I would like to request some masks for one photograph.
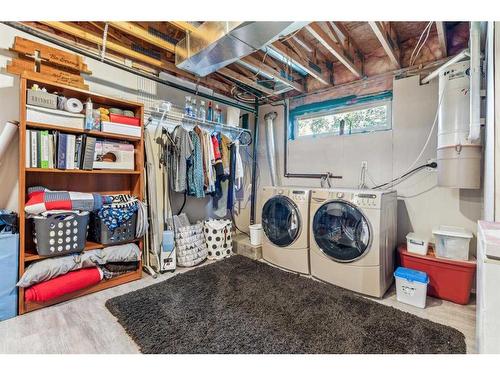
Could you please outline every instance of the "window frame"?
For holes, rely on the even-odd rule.
[[[377,94],[361,97],[351,96],[332,100],[324,102],[310,104],[295,108],[289,112],[288,136],[287,140],[315,138],[318,137],[334,137],[367,134],[383,131],[388,131],[392,130],[392,91],[388,91]],[[341,135],[335,132],[326,132],[315,134],[299,135],[299,127],[298,120],[303,119],[308,119],[325,116],[345,113],[382,106],[386,106],[387,114],[387,124],[382,127],[378,127],[367,130],[362,130],[352,131],[351,134],[345,133]]]

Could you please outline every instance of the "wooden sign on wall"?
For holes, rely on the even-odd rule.
[[[81,56],[67,52],[26,39],[19,37],[15,37],[14,45],[11,50],[17,52],[19,56],[7,64],[7,72],[20,75],[28,71],[33,78],[37,77],[50,80],[56,83],[67,85],[84,89],[88,89],[88,85],[84,84],[84,80],[80,73],[92,74]]]

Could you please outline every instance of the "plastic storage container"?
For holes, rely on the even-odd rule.
[[[460,304],[468,304],[477,264],[473,261],[462,261],[437,258],[430,252],[427,256],[409,253],[406,249],[406,245],[401,245],[398,250],[399,256],[399,262],[401,266],[425,272],[429,277],[428,295]]]
[[[0,316],[0,321],[15,317],[17,315],[18,295],[18,289],[16,285],[18,278],[19,241],[19,233],[14,234],[0,231]]]
[[[110,113],[109,118],[110,118],[110,122],[127,125],[134,126],[140,126],[140,119],[136,117],[134,117],[123,115]]]
[[[71,212],[65,212],[49,213],[45,216],[37,216],[33,218],[34,226],[34,241],[36,245],[37,253],[41,256],[47,257],[79,252],[84,250],[86,241],[89,217],[89,212],[85,211],[79,212]]]
[[[249,226],[250,234],[250,241],[251,245],[256,246],[260,246],[262,243],[262,234],[263,230],[262,228],[262,224],[254,224]]]
[[[433,230],[433,234],[435,238],[436,257],[463,260],[469,260],[469,246],[471,238],[473,237],[471,232],[467,231],[463,228],[450,226],[441,226],[437,229]]]
[[[26,108],[26,121],[52,125],[66,128],[82,130],[84,129],[85,116],[81,114],[77,114],[59,110],[27,105]]]
[[[424,272],[402,267],[398,267],[394,274],[396,282],[396,286],[397,300],[400,302],[412,305],[421,308],[425,308],[426,304],[427,288],[429,281],[428,275]]]
[[[27,94],[26,101],[27,99],[27,104],[37,106],[54,109],[57,109],[57,99],[58,99],[57,95],[48,93],[41,90],[34,90],[28,89]]]
[[[90,216],[89,239],[104,245],[108,245],[119,244],[132,241],[135,239],[136,228],[137,212],[128,220],[111,232],[106,225],[102,223],[102,221],[97,214],[93,213]]]
[[[407,234],[406,238],[407,242],[407,248],[408,252],[409,252],[422,255],[426,255],[428,250],[428,239],[422,236],[420,236],[415,233],[412,232]]]

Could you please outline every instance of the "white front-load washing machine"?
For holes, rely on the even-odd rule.
[[[348,189],[320,189],[311,191],[310,220],[310,261],[311,275],[316,278],[353,291],[378,298],[382,297],[391,284],[393,275],[396,243],[397,217],[397,195],[395,191],[362,190]]]
[[[263,259],[270,263],[288,270],[309,275],[309,240],[308,236],[309,222],[309,202],[310,190],[305,188],[283,187],[263,187],[261,197],[263,204],[261,216],[261,221],[264,234],[262,242],[262,255]]]

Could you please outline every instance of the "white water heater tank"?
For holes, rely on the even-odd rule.
[[[470,61],[465,61],[451,65],[439,74],[439,94],[438,145],[437,153],[438,167],[438,185],[453,188],[480,189],[480,178],[481,148],[480,139],[473,141],[469,140],[470,124]]]

